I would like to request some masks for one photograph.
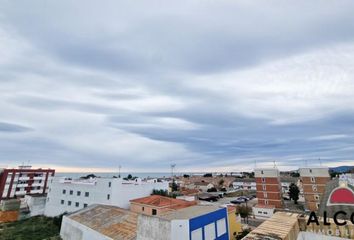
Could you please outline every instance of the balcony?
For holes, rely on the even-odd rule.
[[[27,192],[24,190],[20,191],[16,191],[15,194],[18,195],[25,195]]]
[[[21,177],[19,177],[18,180],[21,181],[25,181],[29,180],[29,177],[25,176]]]
[[[16,187],[21,188],[27,187],[28,186],[27,182],[26,184],[17,184]]]
[[[38,189],[40,190],[35,189],[37,190],[32,190],[31,189],[30,194],[36,194],[43,193],[43,189]]]
[[[39,177],[33,177],[33,180],[43,180],[44,181],[45,180],[45,176],[41,176]]]

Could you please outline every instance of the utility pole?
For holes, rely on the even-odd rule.
[[[118,178],[121,178],[121,165],[118,166],[119,170],[119,173]]]

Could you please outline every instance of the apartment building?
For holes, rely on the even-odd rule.
[[[21,167],[10,169],[0,169],[0,200],[6,199],[17,198],[22,198],[26,195],[30,195],[45,194],[48,192],[48,184],[54,176],[56,170],[52,169],[34,169],[30,166],[19,166]]]
[[[317,211],[320,205],[321,200],[322,196],[325,191],[326,185],[330,180],[329,170],[328,167],[324,167],[320,166],[321,167],[308,167],[300,168],[299,170],[302,183],[304,196],[306,203],[306,208],[311,211]]]
[[[152,193],[153,189],[159,189],[168,190],[168,182],[160,182],[155,179],[155,180],[144,181],[140,179],[130,180],[124,180],[121,178],[99,178],[79,179],[55,178],[50,187],[47,197],[47,201],[44,213],[47,216],[56,216],[66,212],[70,213],[81,209],[93,204],[102,204],[115,206],[127,209],[130,207],[130,200],[143,197],[148,196]]]
[[[260,168],[255,170],[255,176],[257,193],[258,203],[260,205],[269,206],[273,206],[276,208],[283,208],[282,192],[282,188],[280,180],[280,171],[276,168]]]

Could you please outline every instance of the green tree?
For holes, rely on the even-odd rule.
[[[291,185],[289,187],[289,195],[290,199],[293,199],[295,204],[299,203],[297,202],[299,198],[299,194],[300,192],[298,187],[293,183],[291,183]]]
[[[131,174],[128,174],[127,179],[129,179],[129,180],[133,178]]]
[[[246,218],[248,223],[248,218],[251,214],[252,210],[251,207],[244,205],[240,205],[238,206],[237,207],[237,213],[240,214],[241,218],[242,218],[245,220]]]

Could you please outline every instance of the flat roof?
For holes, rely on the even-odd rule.
[[[160,218],[168,220],[181,219],[189,219],[206,214],[212,212],[216,211],[222,208],[212,205],[196,205],[194,206],[193,206],[181,209],[171,212],[169,212],[165,214],[160,216]]]
[[[128,210],[113,206],[105,205],[94,204],[75,213],[69,215],[68,218],[88,227],[112,239],[119,240],[132,240],[136,238],[137,226],[137,222],[138,214],[132,212]]]
[[[268,237],[272,239],[285,239],[294,227],[298,222],[298,218],[300,215],[295,213],[283,212],[277,212],[269,219],[264,222],[245,237],[244,236],[243,240],[248,240],[263,239],[266,237]]]

